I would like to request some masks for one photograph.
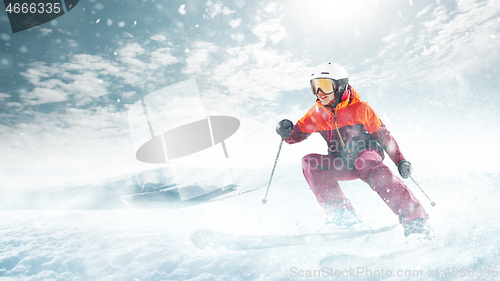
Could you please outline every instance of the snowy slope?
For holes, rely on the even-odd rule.
[[[370,257],[387,253],[406,247],[400,227],[389,233],[339,242],[245,251],[228,250],[223,248],[199,250],[190,243],[190,233],[201,227],[245,234],[288,234],[314,231],[323,223],[324,217],[306,183],[301,177],[299,166],[277,167],[266,206],[261,203],[270,173],[270,167],[248,172],[235,194],[243,194],[183,208],[89,210],[5,210],[0,212],[0,280],[89,280],[93,279],[108,280],[280,280],[293,279],[294,275],[319,270],[318,260],[327,253],[340,252]],[[500,197],[498,174],[474,174],[452,178],[426,178],[419,180],[438,205],[432,209],[418,190],[409,185],[425,205],[432,218],[431,223],[439,237],[435,247],[373,264],[370,269],[379,270],[421,270],[427,276],[429,268],[442,270],[441,276],[446,268],[500,267],[499,239],[500,221],[494,208]],[[370,225],[384,225],[394,223],[396,219],[373,191],[361,181],[344,182],[344,189],[364,222]],[[349,264],[354,268],[359,265]]]
[[[235,179],[228,180],[230,176],[227,171],[215,169],[184,168],[185,172],[192,175],[192,181],[188,183],[177,183],[170,167],[144,171],[112,179],[103,180],[99,182],[79,185],[70,187],[46,188],[33,191],[4,193],[0,200],[0,209],[101,209],[105,208],[152,207],[152,200],[159,207],[178,207],[184,204],[176,204],[191,199],[202,200],[208,197],[214,197],[221,188],[232,188],[239,182],[239,178],[244,171],[234,171]],[[191,192],[193,198],[189,197]]]

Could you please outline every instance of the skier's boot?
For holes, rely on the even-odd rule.
[[[432,239],[433,237],[433,231],[428,222],[426,218],[420,218],[410,221],[404,225],[404,233],[405,237],[414,237],[418,239]]]
[[[328,216],[326,221],[325,224],[334,226],[335,227],[343,228],[348,229],[353,227],[356,225],[361,224],[361,222],[358,218],[354,211],[354,210],[343,209],[339,209],[337,210],[332,210]]]

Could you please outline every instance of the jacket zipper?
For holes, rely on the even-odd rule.
[[[337,122],[337,112],[335,109],[335,112],[333,112],[335,120],[335,124],[336,130],[343,146],[345,148],[347,148],[348,153],[351,153],[349,149],[350,148],[346,146],[340,133],[339,130]]]

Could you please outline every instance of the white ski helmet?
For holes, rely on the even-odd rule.
[[[343,93],[346,89],[349,82],[348,75],[346,71],[343,67],[336,63],[327,62],[329,63],[323,63],[316,66],[311,75],[310,81],[314,96],[320,88],[324,93],[329,94],[335,92],[335,94]],[[325,83],[325,78],[331,80],[333,83]]]

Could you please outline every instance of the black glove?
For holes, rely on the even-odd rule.
[[[293,124],[290,120],[286,119],[283,119],[277,124],[276,128],[276,132],[283,138],[288,138],[292,135],[291,134],[293,128]]]
[[[405,160],[402,160],[396,164],[398,168],[399,174],[400,172],[401,177],[405,179],[411,176],[413,168],[412,167],[411,163]]]

